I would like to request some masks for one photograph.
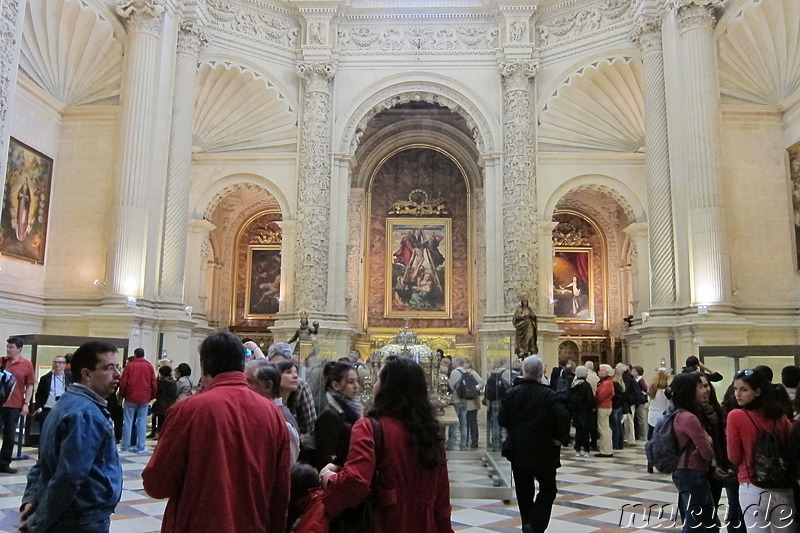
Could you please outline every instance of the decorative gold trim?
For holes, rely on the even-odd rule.
[[[265,227],[257,229],[253,235],[252,235],[248,244],[255,245],[275,245],[280,246],[282,243],[282,231],[279,225],[274,221],[270,221]]]
[[[390,207],[387,213],[388,216],[408,216],[412,217],[429,216],[449,216],[450,214],[441,195],[431,201],[427,192],[421,189],[414,189],[409,194],[407,200],[396,200]]]
[[[385,277],[385,318],[451,318],[452,268],[452,220],[448,218],[386,218],[385,261],[386,272]],[[393,302],[402,300],[401,293],[410,293],[412,298],[417,295],[420,284],[416,280],[422,275],[420,269],[424,269],[424,276],[429,277],[430,292],[441,291],[443,299],[443,310],[394,310]],[[402,278],[396,281],[394,271],[398,262],[395,255],[402,242],[395,243],[391,237],[396,233],[405,233],[410,238],[415,240],[413,253],[414,257],[410,258]],[[438,275],[434,264],[436,251],[441,245],[444,249],[444,280]],[[422,246],[432,239],[436,242],[436,249]]]
[[[265,215],[277,213],[281,214],[280,210],[272,209],[260,211],[248,217],[239,227],[236,232],[232,243],[233,251],[233,262],[231,274],[231,290],[229,323],[231,326],[235,325],[239,317],[237,317],[237,308],[239,301],[238,293],[239,283],[239,269],[240,265],[239,254],[239,245],[244,232],[254,220]],[[241,317],[242,320],[263,319],[274,319],[277,315],[248,315],[251,272],[251,255],[250,245],[246,244],[247,250],[247,256],[246,260],[248,265],[244,304]],[[265,248],[276,248],[280,251],[282,248],[281,244],[276,246],[265,246]]]

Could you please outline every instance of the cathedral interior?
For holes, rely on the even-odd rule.
[[[759,363],[781,367],[800,358],[800,2],[793,0],[77,0],[0,0],[0,142],[4,185],[0,233],[0,332],[33,336],[41,366],[85,337],[123,339],[127,345],[199,368],[197,345],[211,331],[228,330],[266,345],[289,339],[304,315],[321,324],[314,345],[328,359],[358,350],[365,359],[406,325],[431,347],[467,357],[484,370],[490,357],[513,355],[512,313],[525,298],[538,317],[538,349],[550,367],[560,355],[578,361],[631,362],[651,372],[661,366],[678,369],[687,356],[697,355],[725,375]]]

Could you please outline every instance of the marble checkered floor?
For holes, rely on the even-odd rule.
[[[662,530],[668,528],[667,524],[656,525],[654,515],[648,523],[643,522],[643,509],[653,504],[674,504],[676,493],[668,475],[647,474],[643,465],[644,457],[643,446],[639,444],[616,453],[614,459],[576,458],[571,449],[564,450],[558,477],[559,492],[553,510],[549,531],[560,533],[575,533]],[[452,523],[455,531],[466,533],[520,532],[520,521],[512,490],[497,492],[478,454],[471,452],[453,452],[448,459],[452,489]],[[111,533],[146,533],[158,531],[166,502],[149,498],[143,490],[140,474],[150,457],[146,456],[122,457],[124,477],[123,495],[112,521]],[[31,459],[11,463],[20,470],[17,475],[0,475],[0,532],[14,532],[19,522],[17,512],[26,480],[25,475],[34,461],[35,450],[26,448],[22,452],[32,455]],[[638,514],[621,511],[625,505],[641,504]],[[507,462],[499,458],[498,467],[509,469]],[[502,493],[513,499],[504,505]],[[153,442],[148,441],[148,445],[152,450]]]

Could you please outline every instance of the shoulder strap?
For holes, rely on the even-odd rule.
[[[687,468],[690,456],[689,451],[691,446],[694,444],[691,437],[687,437],[687,441],[685,445],[679,449],[678,457],[685,454],[684,464],[684,468]],[[673,434],[674,432],[674,424],[677,417],[680,412],[688,412],[684,409],[677,409],[672,413],[672,418]],[[675,437],[677,441],[677,434]]]
[[[384,449],[383,436],[383,430],[382,425],[379,419],[373,417],[369,417],[373,428],[373,434],[376,462],[376,466],[372,481],[373,484],[377,478],[379,466],[382,461]]]

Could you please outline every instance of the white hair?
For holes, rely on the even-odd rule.
[[[531,378],[537,381],[541,380],[544,370],[544,364],[542,359],[537,355],[527,356],[523,361],[522,366],[523,375],[526,377]]]

